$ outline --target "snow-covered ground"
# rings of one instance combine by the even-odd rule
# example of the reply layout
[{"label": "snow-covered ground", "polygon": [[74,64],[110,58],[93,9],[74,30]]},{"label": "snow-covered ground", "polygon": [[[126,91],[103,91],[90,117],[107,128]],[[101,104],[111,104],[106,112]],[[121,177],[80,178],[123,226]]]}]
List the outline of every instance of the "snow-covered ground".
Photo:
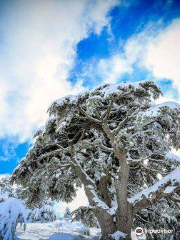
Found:
[{"label": "snow-covered ground", "polygon": [[15,240],[77,240],[90,239],[95,240],[99,240],[100,233],[99,229],[93,228],[89,229],[85,227],[82,223],[78,222],[74,222],[72,223],[67,221],[63,221],[57,220],[51,223],[28,223],[26,228],[26,232],[20,225],[17,228],[16,236]]},{"label": "snow-covered ground", "polygon": [[[28,223],[25,232],[24,229],[19,225],[18,224],[15,240],[91,240],[99,240],[100,238],[100,230],[96,228],[86,228],[83,224],[79,222],[75,222],[71,223],[70,221],[58,220],[55,221],[50,223]],[[136,236],[133,233],[132,236],[133,240],[137,240]]]}]

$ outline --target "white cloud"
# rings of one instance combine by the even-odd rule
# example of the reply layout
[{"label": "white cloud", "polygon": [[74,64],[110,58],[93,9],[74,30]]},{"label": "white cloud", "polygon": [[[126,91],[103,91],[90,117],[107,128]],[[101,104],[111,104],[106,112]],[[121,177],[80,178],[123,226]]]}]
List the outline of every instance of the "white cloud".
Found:
[{"label": "white cloud", "polygon": [[[42,125],[45,118],[47,108],[53,100],[67,94],[76,94],[84,89],[81,80],[73,86],[68,80],[69,73],[75,64],[77,44],[83,39],[87,37],[92,31],[99,35],[103,28],[109,25],[110,20],[107,14],[112,7],[119,3],[115,0],[84,1],[78,0],[74,1],[70,0],[58,1],[53,0],[37,1],[17,1],[6,7],[0,21],[1,38],[0,51],[0,137],[8,135],[18,135],[21,140],[31,137],[31,133],[33,129]],[[141,32],[133,36],[125,42],[122,52],[117,52],[107,59],[101,59],[96,65],[90,66],[92,69],[86,69],[91,78],[96,79],[96,75],[105,83],[109,82],[113,83],[120,79],[124,73],[133,73],[134,64],[147,69],[157,78],[170,78],[178,89],[180,94],[180,19],[176,19],[165,28],[162,26],[161,22],[155,23],[151,23]]]},{"label": "white cloud", "polygon": [[[152,23],[140,33],[135,35],[130,39],[127,42],[125,46],[125,53],[127,61],[131,67],[135,62],[141,67],[145,67],[157,80],[165,78],[172,80],[174,87],[178,89],[180,95],[180,18],[177,19],[173,20],[170,24],[165,27],[162,26],[161,22],[157,23]],[[165,97],[161,98],[161,101],[173,98],[173,89],[168,89]]]},{"label": "white cloud", "polygon": [[[165,27],[161,20],[155,23],[151,22],[139,33],[135,34],[130,38],[126,41],[119,52],[118,51],[107,59],[102,59],[95,63],[96,67],[90,67],[93,69],[92,74],[97,74],[103,82],[108,82],[112,83],[116,82],[121,79],[124,73],[128,73],[133,75],[133,72],[136,71],[136,67],[143,68],[149,71],[149,75],[154,76],[154,79],[147,79],[150,80],[157,80],[165,78],[172,80],[173,84],[173,88],[177,89],[180,95],[180,18],[174,20]],[[172,100],[174,97],[174,89],[167,89],[165,96],[160,98],[159,102],[166,100]],[[143,78],[138,80],[144,80]]]},{"label": "white cloud", "polygon": [[76,54],[76,47],[79,41],[87,37],[93,31],[99,35],[104,26],[108,26],[110,20],[107,14],[112,7],[119,3],[115,0],[105,0],[93,1],[87,0],[83,1],[79,0],[68,0],[60,1],[52,0],[37,1],[33,0],[31,1],[16,1],[5,7],[3,16],[1,16],[1,21],[0,25],[2,41],[0,45],[0,111],[1,115],[0,122],[0,136],[11,135],[18,135],[21,140],[31,137],[32,130],[42,124],[46,116],[45,115],[48,105],[57,98],[70,93],[74,94],[83,90],[82,84],[78,83],[74,86],[67,80],[69,72],[72,68],[75,62]]},{"label": "white cloud", "polygon": [[178,89],[180,94],[180,18],[175,20],[167,27],[168,28],[162,30],[153,40],[148,46],[148,50],[146,56],[146,62],[145,64],[148,69],[152,71],[156,78],[167,78],[172,80],[174,84]]},{"label": "white cloud", "polygon": [[115,83],[123,74],[128,72],[132,72],[132,68],[128,61],[125,59],[123,55],[116,54],[111,57],[112,58],[107,59],[103,59],[99,62],[97,71],[98,71],[99,76],[103,79],[103,83]]},{"label": "white cloud", "polygon": [[101,59],[97,61],[91,63],[91,65],[86,68],[85,71],[85,77],[87,74],[87,76],[92,78],[96,78],[96,75],[100,80],[101,78],[102,83],[114,83],[121,79],[124,73],[125,74],[126,73],[133,74],[134,68],[134,64],[136,63],[139,65],[144,65],[144,63],[146,55],[148,48],[148,44],[153,40],[155,33],[157,33],[161,26],[161,22],[158,22],[155,27],[152,23],[149,23],[143,31],[138,34],[136,34],[131,37],[125,41],[120,40],[120,44],[119,45],[121,46],[120,50],[116,50],[109,58]]}]

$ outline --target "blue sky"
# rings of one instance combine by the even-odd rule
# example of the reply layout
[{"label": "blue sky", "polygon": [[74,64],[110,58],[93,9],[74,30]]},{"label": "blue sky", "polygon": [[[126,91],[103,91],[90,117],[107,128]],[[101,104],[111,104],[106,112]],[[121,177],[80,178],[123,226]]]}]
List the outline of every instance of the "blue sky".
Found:
[{"label": "blue sky", "polygon": [[180,101],[180,1],[166,0],[153,1],[135,0],[131,1],[105,0],[96,0],[40,1],[28,1],[13,0],[9,1],[0,1],[0,104],[0,174],[11,173],[22,157],[24,157],[32,143],[33,133],[44,124],[47,117],[46,111],[50,103],[54,100],[68,94],[76,94],[104,83],[114,83],[124,81],[139,81],[147,79],[156,81],[162,88],[164,95],[158,102],[174,100]]}]

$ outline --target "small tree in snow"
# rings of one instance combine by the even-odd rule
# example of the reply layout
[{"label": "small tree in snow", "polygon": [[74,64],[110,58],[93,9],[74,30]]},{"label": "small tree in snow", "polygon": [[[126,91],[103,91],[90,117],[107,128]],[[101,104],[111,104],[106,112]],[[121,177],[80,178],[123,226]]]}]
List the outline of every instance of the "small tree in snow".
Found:
[{"label": "small tree in snow", "polygon": [[72,215],[70,209],[67,207],[64,214],[64,219],[67,220],[72,220]]},{"label": "small tree in snow", "polygon": [[15,233],[17,224],[20,223],[25,224],[27,219],[28,212],[24,204],[21,200],[14,198],[10,198],[8,199],[3,199],[5,200],[0,203],[0,239],[5,240],[13,240],[14,238]]},{"label": "small tree in snow", "polygon": [[97,220],[102,232],[102,239],[126,238],[131,239],[130,235],[134,219],[141,215],[143,209],[147,209],[163,199],[173,202],[179,202],[180,178],[180,171],[178,163],[168,155],[172,148],[179,149],[180,145],[179,138],[180,114],[179,105],[175,103],[154,104],[153,100],[159,97],[161,93],[160,89],[152,82],[142,82],[137,84],[125,83],[114,85],[105,85],[94,90],[78,96],[71,96],[63,98],[53,103],[49,110],[50,117],[43,131],[37,131],[35,145],[28,153],[14,172],[14,180],[26,187],[26,193],[30,203],[39,202],[44,198],[50,197],[59,200],[70,202],[75,197],[77,188],[83,184],[89,203],[89,209]]},{"label": "small tree in snow", "polygon": [[28,212],[25,205],[21,200],[16,198],[18,190],[13,186],[10,183],[10,176],[8,175],[1,178],[0,179],[0,239],[5,240],[10,240],[14,239],[15,230],[18,223],[23,223],[25,224],[27,218]]},{"label": "small tree in snow", "polygon": [[20,199],[23,195],[24,191],[22,187],[18,186],[18,187],[11,184],[10,181],[10,176],[6,176],[0,179],[0,234],[0,239],[7,240],[15,239],[14,238],[16,227],[18,223],[24,224],[25,227],[26,222],[51,222],[55,220],[56,220],[56,215],[50,201],[46,204],[44,204],[40,208],[32,209],[31,210],[26,207],[26,203]]}]

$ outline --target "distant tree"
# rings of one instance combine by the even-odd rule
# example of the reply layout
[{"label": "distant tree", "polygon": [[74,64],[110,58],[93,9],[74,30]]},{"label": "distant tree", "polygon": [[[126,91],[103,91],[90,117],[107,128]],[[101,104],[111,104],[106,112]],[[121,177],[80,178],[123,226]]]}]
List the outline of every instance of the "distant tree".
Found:
[{"label": "distant tree", "polygon": [[13,194],[13,189],[11,185],[10,184],[10,176],[9,175],[2,177],[0,180],[0,195],[8,195],[8,196]]},{"label": "distant tree", "polygon": [[142,211],[150,209],[155,212],[154,206],[163,199],[168,202],[170,207],[176,208],[180,201],[180,174],[179,163],[168,155],[172,148],[180,149],[180,134],[179,130],[180,122],[180,106],[176,103],[166,103],[157,105],[152,101],[160,96],[161,91],[152,81],[136,83],[125,83],[114,85],[105,85],[94,90],[78,96],[69,96],[54,102],[49,109],[50,116],[43,131],[38,131],[36,135],[36,142],[14,172],[13,180],[25,187],[29,204],[41,203],[42,199],[51,198],[68,202],[72,201],[76,194],[76,189],[83,184],[89,203],[89,209],[97,220],[102,232],[102,239],[111,239],[118,238],[131,239],[131,230],[133,226],[133,221],[146,214]]},{"label": "distant tree", "polygon": [[65,209],[64,218],[66,220],[72,220],[72,215],[70,209],[68,207]]}]

